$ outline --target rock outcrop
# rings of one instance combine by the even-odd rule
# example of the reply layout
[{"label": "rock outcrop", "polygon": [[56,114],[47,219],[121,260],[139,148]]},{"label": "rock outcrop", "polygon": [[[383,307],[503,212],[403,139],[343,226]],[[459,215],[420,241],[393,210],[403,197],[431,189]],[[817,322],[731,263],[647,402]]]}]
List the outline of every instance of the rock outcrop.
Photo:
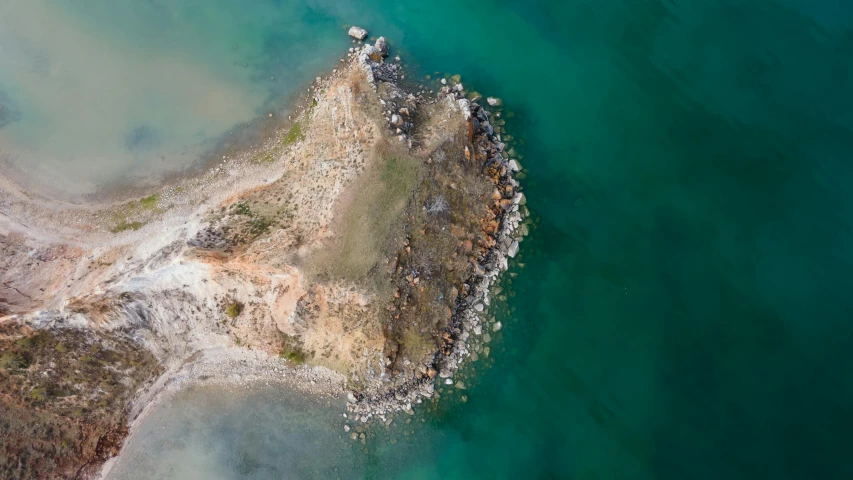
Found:
[{"label": "rock outcrop", "polygon": [[360,41],[366,40],[368,34],[367,30],[357,26],[352,26],[348,31],[348,35]]}]

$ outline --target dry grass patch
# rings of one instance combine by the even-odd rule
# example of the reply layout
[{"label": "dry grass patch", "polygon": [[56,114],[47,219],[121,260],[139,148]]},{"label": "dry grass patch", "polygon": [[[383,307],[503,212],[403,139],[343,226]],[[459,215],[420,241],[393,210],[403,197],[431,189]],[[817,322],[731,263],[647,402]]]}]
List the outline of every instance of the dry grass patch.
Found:
[{"label": "dry grass patch", "polygon": [[364,278],[379,261],[387,250],[388,240],[393,228],[401,218],[421,177],[422,161],[412,157],[400,149],[396,149],[384,143],[375,151],[377,158],[372,167],[353,185],[353,199],[348,209],[343,212],[342,226],[343,230],[338,245],[321,254],[319,262],[321,270],[334,277],[356,280]]}]

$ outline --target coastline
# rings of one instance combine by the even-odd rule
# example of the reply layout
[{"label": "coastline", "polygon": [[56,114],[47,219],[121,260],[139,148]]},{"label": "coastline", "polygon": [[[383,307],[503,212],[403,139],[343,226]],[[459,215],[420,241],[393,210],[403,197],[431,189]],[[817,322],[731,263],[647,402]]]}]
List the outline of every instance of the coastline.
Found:
[{"label": "coastline", "polygon": [[[524,234],[525,200],[513,175],[521,168],[507,153],[499,131],[500,100],[489,98],[487,108],[470,99],[460,81],[443,79],[436,95],[423,85],[401,88],[396,81],[403,76],[398,64],[383,62],[388,49],[382,37],[376,44],[354,47],[329,76],[316,79],[289,128],[281,128],[261,146],[217,163],[202,173],[159,188],[156,194],[144,199],[83,206],[40,200],[12,188],[0,190],[1,234],[22,236],[56,257],[54,244],[72,245],[80,251],[70,257],[64,270],[81,283],[61,289],[35,313],[12,312],[1,321],[22,321],[41,328],[106,328],[110,331],[130,331],[129,337],[156,355],[167,370],[138,391],[129,411],[125,445],[151,411],[187,385],[214,383],[232,385],[256,382],[276,382],[310,395],[348,396],[350,419],[364,423],[400,411],[410,411],[420,397],[432,397],[437,380],[450,385],[457,368],[483,346],[482,333],[502,327],[485,317],[500,273],[508,269],[508,259],[514,257]],[[443,128],[463,128],[460,163],[478,167],[493,188],[485,215],[476,219],[481,229],[473,250],[461,259],[470,273],[460,287],[446,326],[440,329],[438,349],[418,364],[400,356],[396,346],[378,348],[376,333],[363,333],[364,353],[346,360],[348,376],[319,364],[311,368],[291,365],[273,354],[302,355],[308,344],[327,342],[293,321],[302,306],[323,309],[326,303],[379,318],[381,294],[365,292],[352,296],[352,284],[309,287],[309,277],[278,262],[274,269],[268,251],[291,243],[263,233],[232,247],[223,235],[239,214],[210,217],[218,205],[240,206],[257,191],[273,190],[299,167],[300,155],[329,143],[355,167],[338,172],[331,197],[321,197],[335,205],[322,219],[314,250],[327,243],[328,231],[339,228],[334,218],[349,214],[344,189],[358,188],[353,179],[372,169],[362,149],[341,141],[341,135],[368,142],[383,135],[351,127],[353,113],[347,102],[329,107],[321,98],[319,108],[338,122],[338,107],[344,107],[344,123],[331,125],[333,136],[310,139],[314,130],[298,134],[295,142],[286,143],[296,127],[307,122],[322,95],[332,99],[344,94],[342,76],[358,71],[365,75],[382,105],[381,111],[368,110],[403,149],[422,151],[428,167],[447,140]],[[271,324],[275,333],[251,333],[243,327],[222,329],[223,301],[228,305],[250,305],[239,298],[262,298],[265,308],[286,310],[261,313],[250,328]],[[425,117],[428,123],[446,114],[453,121],[418,130],[418,108],[435,109],[442,114]],[[167,316],[198,301],[187,325],[172,325]],[[391,278],[401,285],[397,290],[417,287],[419,278],[402,275],[400,266]],[[101,257],[94,271],[80,272],[87,249]],[[301,254],[301,249],[282,258],[287,262],[311,263],[312,254]],[[145,276],[167,268],[171,277],[146,280]],[[106,461],[100,475],[104,479],[117,460],[117,455]],[[391,307],[405,309],[405,299],[395,294]],[[172,291],[188,289],[186,299],[172,298]],[[224,278],[251,275],[247,284]],[[288,344],[297,334],[302,336],[298,347]],[[116,230],[117,214],[121,225],[140,226]],[[14,225],[16,218],[27,219],[23,228]],[[213,273],[219,285],[205,285]],[[153,316],[161,326],[152,328],[148,319]],[[155,207],[149,209],[144,202],[151,197]],[[304,191],[290,189],[288,194],[305,195]],[[353,83],[348,95],[359,94]],[[403,251],[412,252],[407,239]],[[216,306],[204,298],[218,298]],[[398,253],[394,264],[408,253]],[[362,380],[353,385],[355,372]]]}]

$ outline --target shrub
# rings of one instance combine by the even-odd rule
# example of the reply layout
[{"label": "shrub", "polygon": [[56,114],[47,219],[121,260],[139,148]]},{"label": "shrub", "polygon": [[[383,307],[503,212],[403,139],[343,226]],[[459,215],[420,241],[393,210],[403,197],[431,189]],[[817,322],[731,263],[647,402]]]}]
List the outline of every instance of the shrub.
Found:
[{"label": "shrub", "polygon": [[300,364],[304,363],[306,359],[301,343],[296,336],[287,335],[282,333],[281,336],[281,346],[279,354],[281,358],[284,358],[295,363]]},{"label": "shrub", "polygon": [[0,358],[0,368],[7,370],[15,370],[22,369],[27,367],[27,360],[17,353],[10,352],[3,354]]},{"label": "shrub", "polygon": [[427,206],[427,210],[429,213],[436,214],[444,212],[448,210],[448,203],[443,195],[435,195],[432,199]]},{"label": "shrub", "polygon": [[230,303],[226,308],[225,312],[227,316],[233,320],[243,311],[244,305],[238,302]]},{"label": "shrub", "polygon": [[250,208],[248,204],[244,202],[242,202],[235,205],[235,212],[237,215],[252,216],[252,213]]}]

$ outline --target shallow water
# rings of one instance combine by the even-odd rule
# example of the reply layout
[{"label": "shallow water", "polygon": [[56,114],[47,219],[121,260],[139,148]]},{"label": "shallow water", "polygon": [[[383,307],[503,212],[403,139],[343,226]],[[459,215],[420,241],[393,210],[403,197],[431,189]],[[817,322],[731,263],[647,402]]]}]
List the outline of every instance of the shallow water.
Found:
[{"label": "shallow water", "polygon": [[149,417],[134,439],[134,448],[129,459],[120,463],[111,475],[115,479],[148,478],[202,479],[213,478],[333,478],[335,470],[348,469],[352,461],[352,448],[343,437],[339,426],[343,405],[340,401],[326,407],[325,401],[310,401],[300,396],[279,389],[262,387],[249,390],[196,387],[180,393],[177,398],[164,404]]},{"label": "shallow water", "polygon": [[[411,442],[387,443],[378,436],[367,452],[336,456],[341,426],[320,422],[308,428],[321,442],[309,455],[339,467],[341,477],[402,478],[754,479],[853,478],[853,464],[847,451],[853,422],[853,338],[851,285],[851,206],[853,102],[851,86],[853,13],[847,3],[797,0],[680,2],[667,0],[549,0],[457,2],[343,1],[321,0],[240,2],[217,0],[187,18],[213,30],[211,43],[281,36],[271,51],[309,39],[332,53],[347,46],[340,26],[355,22],[390,38],[393,48],[422,73],[462,73],[466,86],[501,97],[516,115],[507,128],[524,142],[525,187],[536,224],[523,248],[503,329],[495,338],[492,354],[470,383],[465,404],[457,391],[429,413]],[[270,396],[227,398],[212,406],[198,394],[170,409],[167,433],[191,424],[192,411],[216,412],[170,456],[173,465],[187,464],[218,479],[244,475],[226,455],[197,454],[207,443],[226,453],[248,435],[260,435],[257,462],[285,471],[300,464],[286,455],[301,443],[277,432],[305,422],[291,417]],[[240,85],[226,96],[262,104],[269,86],[240,80],[227,53],[191,35],[175,35],[154,51],[202,52],[191,57]],[[63,22],[89,22],[91,31],[117,36],[103,1],[87,21],[72,15]],[[153,431],[146,443],[131,442],[125,461],[130,462],[169,437]],[[248,429],[237,428],[256,411],[281,411]],[[144,36],[159,20],[147,19],[128,38]],[[177,104],[172,114],[190,116],[191,106]],[[118,5],[160,5],[155,2],[125,2]]]},{"label": "shallow water", "polygon": [[313,21],[311,9],[297,2],[246,9],[237,2],[184,0],[167,2],[117,1],[98,0],[86,2],[35,0],[3,2],[0,8],[0,168],[34,188],[55,196],[72,198],[95,193],[116,182],[153,184],[165,174],[197,165],[237,125],[267,122],[269,112],[279,114],[286,98],[329,67],[348,45],[338,25],[325,20]]}]

